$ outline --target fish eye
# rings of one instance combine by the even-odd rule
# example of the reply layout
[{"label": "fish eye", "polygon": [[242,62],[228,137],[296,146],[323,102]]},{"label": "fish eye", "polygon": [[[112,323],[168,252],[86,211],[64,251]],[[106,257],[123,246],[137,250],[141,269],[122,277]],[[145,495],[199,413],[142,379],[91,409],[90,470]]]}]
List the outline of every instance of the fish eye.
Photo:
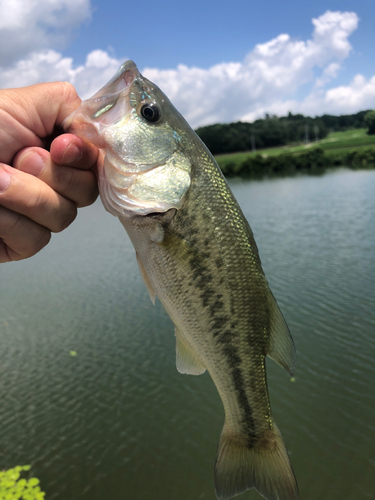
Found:
[{"label": "fish eye", "polygon": [[143,105],[140,111],[141,114],[143,118],[150,122],[155,122],[159,120],[160,116],[160,112],[158,107],[153,103],[148,103]]}]

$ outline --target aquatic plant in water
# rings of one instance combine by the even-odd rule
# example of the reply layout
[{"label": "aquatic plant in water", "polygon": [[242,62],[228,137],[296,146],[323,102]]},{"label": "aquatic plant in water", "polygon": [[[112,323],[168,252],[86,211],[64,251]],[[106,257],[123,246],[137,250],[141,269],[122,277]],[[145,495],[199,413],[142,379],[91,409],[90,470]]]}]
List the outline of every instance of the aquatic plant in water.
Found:
[{"label": "aquatic plant in water", "polygon": [[18,466],[4,471],[0,471],[0,500],[44,500],[45,496],[45,493],[41,491],[39,484],[39,479],[34,477],[29,479],[21,478],[21,473],[30,470],[30,465],[25,465],[23,466]]}]

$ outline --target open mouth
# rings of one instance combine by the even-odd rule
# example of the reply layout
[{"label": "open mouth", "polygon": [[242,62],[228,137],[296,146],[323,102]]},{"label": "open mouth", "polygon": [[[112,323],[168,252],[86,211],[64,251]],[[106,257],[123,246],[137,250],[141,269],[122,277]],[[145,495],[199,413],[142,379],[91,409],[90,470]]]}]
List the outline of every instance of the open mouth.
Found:
[{"label": "open mouth", "polygon": [[98,91],[95,95],[81,103],[81,106],[65,119],[62,125],[66,132],[76,134],[84,140],[92,143],[98,147],[104,147],[103,141],[100,137],[100,132],[105,128],[121,120],[131,112],[131,105],[129,101],[129,96],[130,90],[135,79],[142,77],[133,61],[126,61],[119,69],[112,79]]}]

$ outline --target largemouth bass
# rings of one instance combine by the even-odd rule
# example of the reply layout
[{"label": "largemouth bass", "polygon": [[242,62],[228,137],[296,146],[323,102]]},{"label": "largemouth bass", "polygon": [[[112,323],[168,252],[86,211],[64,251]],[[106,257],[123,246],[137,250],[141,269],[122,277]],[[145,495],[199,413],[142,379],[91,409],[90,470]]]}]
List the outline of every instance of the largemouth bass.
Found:
[{"label": "largemouth bass", "polygon": [[98,173],[101,198],[106,209],[121,221],[135,248],[140,271],[152,301],[158,297],[175,325],[177,369],[182,373],[199,375],[207,369],[214,382],[224,405],[225,421],[219,442],[215,468],[215,487],[217,499],[228,499],[253,487],[268,500],[295,500],[299,498],[296,480],[280,433],[272,417],[267,386],[265,359],[266,354],[292,374],[295,366],[295,348],[287,326],[272,294],[262,269],[257,247],[251,229],[210,152],[158,87],[142,76],[133,62],[128,60],[105,86],[90,99],[86,100],[65,122],[64,129],[105,150],[105,160]]}]

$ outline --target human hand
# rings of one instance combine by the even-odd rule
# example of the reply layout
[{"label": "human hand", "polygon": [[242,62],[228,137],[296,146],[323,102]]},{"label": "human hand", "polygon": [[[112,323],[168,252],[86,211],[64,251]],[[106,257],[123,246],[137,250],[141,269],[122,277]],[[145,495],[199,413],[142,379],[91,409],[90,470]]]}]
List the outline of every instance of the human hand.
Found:
[{"label": "human hand", "polygon": [[27,258],[35,254],[49,242],[52,232],[62,231],[75,219],[78,207],[86,206],[94,202],[98,193],[96,178],[93,170],[98,158],[98,149],[71,134],[65,134],[57,137],[52,143],[49,152],[45,147],[54,130],[81,102],[72,85],[60,82],[49,84],[41,84],[30,87],[0,91],[0,263]]}]

